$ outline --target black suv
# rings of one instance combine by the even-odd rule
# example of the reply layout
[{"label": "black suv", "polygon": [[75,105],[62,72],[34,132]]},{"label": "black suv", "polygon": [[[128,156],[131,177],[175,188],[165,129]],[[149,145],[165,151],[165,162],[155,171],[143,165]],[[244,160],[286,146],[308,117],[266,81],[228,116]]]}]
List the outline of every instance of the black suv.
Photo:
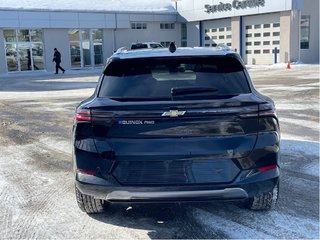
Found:
[{"label": "black suv", "polygon": [[73,132],[73,155],[77,201],[80,209],[88,213],[102,212],[111,202],[146,202],[240,200],[249,208],[259,210],[269,209],[275,206],[278,198],[279,178],[279,168],[278,164],[280,135],[278,122],[273,101],[255,90],[243,62],[237,53],[221,49],[199,48],[175,48],[172,44],[170,49],[152,49],[116,52],[108,60],[93,96],[85,100],[77,107]]}]

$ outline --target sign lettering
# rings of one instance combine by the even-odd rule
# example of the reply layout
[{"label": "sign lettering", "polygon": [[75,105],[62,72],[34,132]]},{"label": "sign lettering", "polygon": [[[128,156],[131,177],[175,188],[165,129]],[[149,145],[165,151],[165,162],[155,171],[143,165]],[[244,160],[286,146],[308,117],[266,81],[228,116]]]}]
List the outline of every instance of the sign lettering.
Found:
[{"label": "sign lettering", "polygon": [[225,11],[230,11],[233,9],[239,10],[242,9],[260,7],[264,7],[265,5],[265,0],[242,0],[244,1],[237,0],[233,0],[233,2],[231,3],[224,3],[220,2],[219,4],[215,5],[211,5],[207,4],[203,7],[205,7],[205,12],[210,13],[220,12]]}]

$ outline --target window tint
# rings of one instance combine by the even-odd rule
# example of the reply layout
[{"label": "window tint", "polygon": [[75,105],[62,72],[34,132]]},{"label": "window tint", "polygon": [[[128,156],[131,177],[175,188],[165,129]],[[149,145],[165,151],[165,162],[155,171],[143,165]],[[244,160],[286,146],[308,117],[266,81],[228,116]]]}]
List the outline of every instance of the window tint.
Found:
[{"label": "window tint", "polygon": [[[159,98],[169,100],[171,100],[171,88],[184,88],[205,87],[218,89],[215,93],[202,94],[198,97],[202,99],[214,95],[237,94],[250,92],[247,80],[244,73],[243,68],[240,62],[234,58],[222,57],[180,57],[175,59],[169,58],[164,58],[115,60],[108,65],[105,71],[100,90],[99,97],[117,98],[144,98],[155,99]],[[188,95],[183,97],[188,99]]]}]

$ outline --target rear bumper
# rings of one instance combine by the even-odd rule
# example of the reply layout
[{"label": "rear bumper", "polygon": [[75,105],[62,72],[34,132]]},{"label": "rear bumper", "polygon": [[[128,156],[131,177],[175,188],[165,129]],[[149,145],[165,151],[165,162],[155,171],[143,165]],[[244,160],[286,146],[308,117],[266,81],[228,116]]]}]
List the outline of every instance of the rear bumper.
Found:
[{"label": "rear bumper", "polygon": [[143,192],[117,191],[113,191],[106,196],[106,201],[154,201],[177,200],[184,201],[182,200],[205,199],[243,199],[248,197],[247,193],[243,189],[239,188],[228,188],[230,189],[216,190],[209,190],[187,191],[155,191]]},{"label": "rear bumper", "polygon": [[98,199],[103,199],[112,202],[169,202],[192,201],[230,200],[242,200],[263,193],[271,191],[278,182],[279,180],[279,168],[273,170],[257,174],[257,175],[243,181],[237,181],[231,184],[224,185],[220,184],[208,185],[208,184],[164,186],[121,186],[112,181],[108,181],[101,178],[80,173],[77,173],[76,180],[76,187],[84,194],[93,196]]}]

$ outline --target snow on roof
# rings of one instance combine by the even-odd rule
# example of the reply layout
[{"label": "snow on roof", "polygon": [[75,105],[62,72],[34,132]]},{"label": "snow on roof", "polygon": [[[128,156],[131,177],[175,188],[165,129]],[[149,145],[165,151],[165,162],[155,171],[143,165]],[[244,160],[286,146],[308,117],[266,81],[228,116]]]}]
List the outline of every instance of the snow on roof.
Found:
[{"label": "snow on roof", "polygon": [[0,10],[30,10],[47,11],[45,10],[54,11],[90,11],[113,12],[152,12],[167,13],[171,13],[175,12],[175,8],[174,8],[171,0],[76,0],[12,0],[0,0]]}]

